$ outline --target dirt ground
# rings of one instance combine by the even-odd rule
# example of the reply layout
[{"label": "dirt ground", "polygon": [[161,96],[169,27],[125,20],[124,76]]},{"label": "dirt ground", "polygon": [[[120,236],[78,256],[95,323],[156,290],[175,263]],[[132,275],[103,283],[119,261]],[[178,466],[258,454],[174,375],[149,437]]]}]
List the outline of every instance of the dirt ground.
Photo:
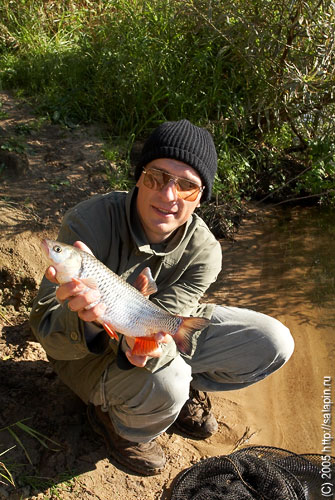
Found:
[{"label": "dirt ground", "polygon": [[[318,417],[315,410],[303,427],[295,421],[306,402],[306,396],[294,396],[297,365],[281,369],[280,377],[274,376],[250,391],[212,395],[213,409],[219,423],[219,431],[214,437],[204,440],[195,440],[184,437],[173,429],[158,438],[167,456],[168,464],[163,474],[151,478],[141,477],[125,470],[109,459],[103,442],[90,430],[84,404],[64,386],[50,368],[43,350],[33,337],[27,320],[32,299],[36,292],[45,267],[40,250],[41,238],[56,236],[61,219],[67,208],[90,196],[108,189],[104,173],[105,161],[101,156],[102,140],[97,129],[80,127],[71,130],[37,118],[28,105],[19,102],[5,92],[0,92],[0,104],[0,274],[1,283],[0,294],[0,454],[15,445],[1,457],[13,474],[15,487],[0,479],[0,498],[15,500],[23,499],[142,500],[164,500],[169,498],[174,478],[184,469],[206,457],[230,453],[239,446],[247,444],[284,445],[299,452],[318,452],[319,437],[316,433]],[[236,305],[245,305],[248,300],[236,278],[236,268],[228,266],[228,256],[225,273],[208,295],[208,300],[223,303],[229,303],[229,279],[235,288]],[[245,230],[243,243],[240,247],[240,263],[249,251],[257,252],[256,239],[261,236],[257,224],[257,215],[251,213]],[[49,442],[49,449],[14,424],[24,419],[27,425],[54,440],[58,445]],[[315,345],[307,343],[301,363],[312,355]],[[17,434],[28,452],[31,464],[10,430]],[[259,302],[258,306],[273,312],[273,302],[270,298],[266,304]],[[256,264],[248,269],[249,283],[257,269]],[[223,248],[229,252],[234,243],[222,241]],[[282,396],[281,400],[273,398],[274,391]],[[311,396],[320,397],[318,387]],[[273,423],[274,415],[280,415],[279,420]],[[270,295],[273,283],[268,282]],[[239,268],[241,279],[244,270]],[[252,299],[257,302],[257,293]],[[283,430],[286,423],[288,431]]]}]

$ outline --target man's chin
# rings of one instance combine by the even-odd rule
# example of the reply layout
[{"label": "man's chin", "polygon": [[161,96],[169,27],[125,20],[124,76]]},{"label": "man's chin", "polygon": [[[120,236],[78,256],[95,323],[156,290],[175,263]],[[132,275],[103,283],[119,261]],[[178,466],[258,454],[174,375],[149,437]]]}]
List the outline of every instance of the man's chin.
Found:
[{"label": "man's chin", "polygon": [[151,233],[153,237],[156,241],[153,241],[153,243],[157,243],[162,242],[169,238],[175,231],[178,228],[174,225],[164,224],[157,224],[151,228]]}]

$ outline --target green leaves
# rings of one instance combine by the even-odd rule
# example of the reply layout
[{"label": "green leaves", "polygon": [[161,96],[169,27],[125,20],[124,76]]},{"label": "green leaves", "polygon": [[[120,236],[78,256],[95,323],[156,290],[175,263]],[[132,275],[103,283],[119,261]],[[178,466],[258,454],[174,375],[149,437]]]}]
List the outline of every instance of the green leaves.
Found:
[{"label": "green leaves", "polygon": [[[264,197],[272,191],[283,197],[300,194],[305,196],[315,191],[313,172],[319,170],[320,188],[329,189],[329,175],[320,168],[323,161],[326,166],[331,160],[331,144],[335,143],[335,54],[334,5],[331,0],[298,0],[290,3],[277,0],[242,0],[238,2],[198,0],[138,0],[53,2],[52,6],[42,1],[23,3],[4,0],[0,7],[0,51],[0,85],[24,90],[26,94],[38,96],[41,111],[53,120],[72,128],[78,123],[95,120],[107,123],[111,136],[142,137],[164,120],[187,118],[199,125],[206,126],[213,132],[219,153],[219,181],[216,185],[222,194],[233,191],[238,196]],[[311,176],[300,176],[297,183],[294,179],[308,167]]]}]

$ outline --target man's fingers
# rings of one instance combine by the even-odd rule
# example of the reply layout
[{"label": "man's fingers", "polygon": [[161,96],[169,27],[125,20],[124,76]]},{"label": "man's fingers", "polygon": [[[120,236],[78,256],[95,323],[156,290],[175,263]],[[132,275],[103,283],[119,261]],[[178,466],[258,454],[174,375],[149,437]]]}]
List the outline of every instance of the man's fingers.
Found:
[{"label": "man's fingers", "polygon": [[91,250],[86,244],[81,241],[76,241],[73,245],[73,246],[78,248],[84,251],[93,255],[92,251]]},{"label": "man's fingers", "polygon": [[[144,355],[132,355],[132,350],[134,346],[135,342],[135,337],[126,336],[126,342],[129,348],[125,352],[128,359],[131,363],[138,367],[144,367],[146,364],[149,357],[155,358],[159,358],[162,354],[162,349],[160,345],[152,351],[148,352]],[[163,332],[162,335],[158,334],[155,335],[156,340],[163,343],[169,343],[173,338],[169,335],[165,335]]]},{"label": "man's fingers", "polygon": [[[100,300],[100,294],[98,290],[91,289],[83,293],[78,294],[77,296],[75,292],[71,294],[73,295],[69,301],[68,306],[70,310],[75,311],[79,311],[86,308],[88,309],[90,305]],[[77,284],[79,285],[75,285],[75,290],[80,289],[81,285]]]},{"label": "man's fingers", "polygon": [[93,322],[99,319],[103,314],[106,308],[105,304],[101,303],[100,303],[87,310],[85,308],[78,312],[78,316],[84,321],[89,322]]},{"label": "man's fingers", "polygon": [[54,267],[53,266],[49,266],[46,270],[45,273],[45,277],[50,281],[54,283],[58,283],[57,279],[56,278],[56,271]]},{"label": "man's fingers", "polygon": [[59,287],[56,292],[57,299],[62,302],[70,298],[79,294],[84,291],[87,287],[84,284],[77,280],[78,281],[72,281],[59,286]]},{"label": "man's fingers", "polygon": [[162,352],[162,351],[161,347],[158,347],[158,348],[153,351],[152,351],[146,355],[132,355],[130,349],[125,352],[126,355],[129,361],[134,365],[138,367],[144,367],[146,364],[148,360],[149,356],[153,358],[157,358],[161,356]]},{"label": "man's fingers", "polygon": [[171,342],[173,339],[171,335],[163,332],[159,332],[155,334],[155,338],[159,343],[163,343],[167,344]]},{"label": "man's fingers", "polygon": [[130,350],[127,350],[125,353],[127,357],[131,364],[138,367],[144,367],[148,359],[148,356],[132,355]]}]

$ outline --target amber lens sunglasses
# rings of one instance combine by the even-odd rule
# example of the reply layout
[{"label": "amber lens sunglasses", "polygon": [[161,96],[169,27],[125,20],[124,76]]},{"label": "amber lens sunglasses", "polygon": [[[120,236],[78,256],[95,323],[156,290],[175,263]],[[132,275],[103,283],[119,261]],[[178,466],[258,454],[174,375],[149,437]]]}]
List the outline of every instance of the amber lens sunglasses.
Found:
[{"label": "amber lens sunglasses", "polygon": [[143,182],[146,187],[153,190],[160,191],[172,180],[174,183],[178,195],[181,199],[189,201],[195,201],[199,193],[203,192],[205,188],[200,186],[196,183],[183,178],[172,175],[162,170],[157,169],[153,168],[149,168],[148,170],[143,170],[144,176]]}]

